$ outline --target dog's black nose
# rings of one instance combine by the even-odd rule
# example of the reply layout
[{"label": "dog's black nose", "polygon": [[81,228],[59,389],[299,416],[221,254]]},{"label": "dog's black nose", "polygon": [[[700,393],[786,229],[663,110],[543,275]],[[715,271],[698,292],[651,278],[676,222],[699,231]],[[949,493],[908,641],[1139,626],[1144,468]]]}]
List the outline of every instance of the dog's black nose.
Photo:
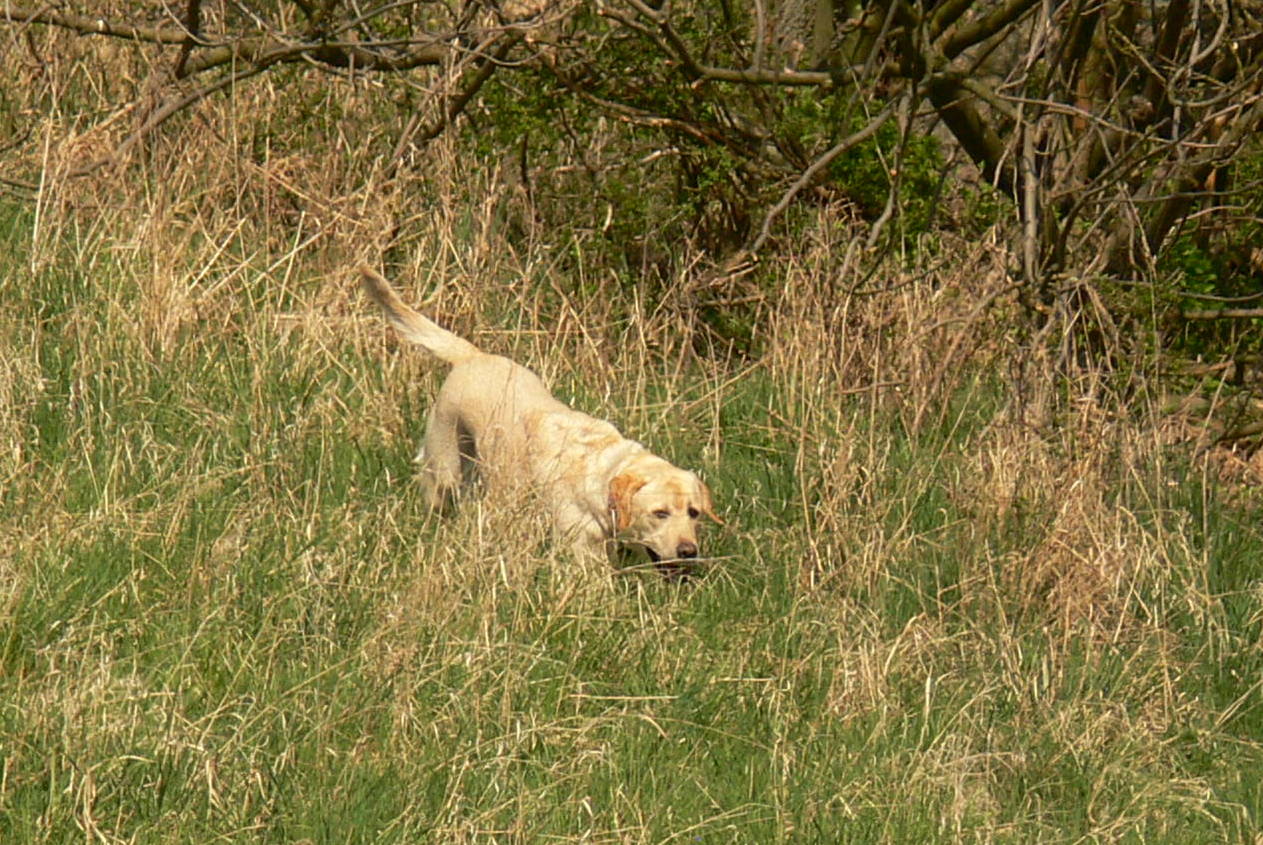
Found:
[{"label": "dog's black nose", "polygon": [[677,545],[677,557],[683,559],[689,559],[697,557],[698,549],[695,543],[688,541],[683,541]]}]

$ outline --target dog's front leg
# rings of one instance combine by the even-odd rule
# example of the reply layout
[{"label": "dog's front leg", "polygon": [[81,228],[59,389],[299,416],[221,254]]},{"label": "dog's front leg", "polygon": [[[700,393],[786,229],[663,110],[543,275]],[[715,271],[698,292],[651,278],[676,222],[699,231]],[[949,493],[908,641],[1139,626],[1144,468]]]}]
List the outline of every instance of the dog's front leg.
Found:
[{"label": "dog's front leg", "polygon": [[561,537],[566,538],[573,556],[580,562],[604,563],[608,564],[610,559],[606,532],[599,523],[586,513],[574,508],[558,508],[554,515],[555,524]]},{"label": "dog's front leg", "polygon": [[585,536],[575,538],[570,545],[571,552],[575,559],[583,564],[595,564],[608,565],[610,559],[605,538],[601,537],[594,539]]}]

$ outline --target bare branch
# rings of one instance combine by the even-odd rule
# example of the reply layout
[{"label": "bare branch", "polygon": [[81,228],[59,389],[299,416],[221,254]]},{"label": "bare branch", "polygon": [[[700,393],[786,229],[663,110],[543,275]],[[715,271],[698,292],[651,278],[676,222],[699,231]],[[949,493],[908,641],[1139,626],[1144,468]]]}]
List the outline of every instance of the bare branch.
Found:
[{"label": "bare branch", "polygon": [[[431,140],[441,134],[460,114],[488,80],[514,47],[524,39],[525,31],[513,31],[502,39],[494,54],[480,59],[477,69],[469,83],[457,94],[449,99],[441,115],[435,122],[420,133],[419,139],[423,142]],[[484,45],[481,51],[485,51],[488,45]]]},{"label": "bare branch", "polygon": [[1258,319],[1263,318],[1263,308],[1225,308],[1223,309],[1189,310],[1181,311],[1181,318],[1188,320],[1250,319]]},{"label": "bare branch", "polygon": [[835,74],[819,71],[769,70],[758,66],[742,69],[716,67],[697,61],[662,12],[652,9],[639,0],[628,0],[638,13],[652,22],[658,31],[654,33],[627,16],[607,8],[601,10],[601,15],[615,20],[653,39],[664,52],[678,60],[685,75],[695,78],[754,85],[800,86],[832,86]]},{"label": "bare branch", "polygon": [[1156,51],[1156,58],[1160,67],[1152,71],[1144,95],[1147,100],[1154,105],[1155,111],[1160,115],[1168,115],[1171,105],[1170,99],[1165,96],[1168,88],[1162,66],[1172,63],[1190,10],[1190,0],[1172,0],[1166,6],[1166,16]]},{"label": "bare branch", "polygon": [[934,7],[933,12],[928,22],[928,35],[931,40],[937,40],[947,29],[958,21],[962,15],[966,13],[973,4],[974,0],[945,0]]},{"label": "bare branch", "polygon": [[121,38],[133,41],[160,44],[182,44],[188,36],[183,29],[171,27],[145,27],[127,23],[120,23],[99,18],[55,11],[44,7],[33,9],[18,7],[5,4],[0,10],[0,18],[11,23],[26,24],[33,23],[69,29],[87,35],[99,35]]},{"label": "bare branch", "polygon": [[771,228],[775,220],[789,205],[797,194],[817,180],[821,172],[839,156],[870,138],[888,121],[895,112],[899,103],[899,99],[894,99],[865,126],[841,141],[813,162],[788,189],[781,198],[766,214],[757,236],[747,249],[750,254],[758,253],[770,236]]},{"label": "bare branch", "polygon": [[969,24],[961,26],[945,34],[942,40],[941,52],[948,59],[954,58],[968,48],[985,40],[1016,21],[1041,2],[1041,0],[1008,0],[1010,1],[996,8],[992,12]]},{"label": "bare branch", "polygon": [[927,94],[938,113],[962,147],[983,172],[984,177],[1006,195],[1013,197],[1017,182],[1011,163],[1005,166],[1006,146],[991,122],[985,120],[975,107],[966,87],[957,75],[944,73],[932,76],[927,85]]},{"label": "bare branch", "polygon": [[[1166,168],[1159,168],[1150,178],[1147,185],[1136,194],[1136,201],[1153,201],[1161,195],[1162,200],[1144,228],[1144,248],[1155,254],[1170,231],[1189,211],[1196,201],[1208,195],[1206,184],[1211,174],[1226,161],[1263,118],[1263,94],[1259,94],[1247,108],[1240,110],[1212,147],[1186,161],[1176,161]],[[1126,228],[1115,232],[1109,251],[1109,269],[1119,273],[1130,263],[1129,244],[1131,234]],[[1173,180],[1174,190],[1160,191]]]},{"label": "bare branch", "polygon": [[331,67],[377,71],[400,72],[423,66],[439,65],[450,56],[452,47],[444,41],[432,40],[413,42],[415,46],[394,55],[368,48],[357,42],[287,43],[265,38],[249,38],[202,52],[186,64],[186,75],[192,75],[229,64],[245,62],[265,66],[280,63],[305,61],[309,59]]},{"label": "bare branch", "polygon": [[202,0],[188,0],[184,24],[187,34],[182,45],[173,70],[173,76],[178,79],[185,75],[185,65],[200,35],[201,5]]},{"label": "bare branch", "polygon": [[[333,67],[398,72],[441,63],[451,54],[450,36],[403,41],[404,49],[394,55],[357,41],[285,41],[270,37],[248,37],[209,47],[181,64],[182,76],[190,76],[235,62],[247,62],[263,66],[284,62],[314,61]],[[0,8],[0,19],[13,23],[49,25],[67,29],[87,35],[101,35],[144,43],[186,46],[195,34],[183,28],[169,27],[148,27],[44,9]]]}]

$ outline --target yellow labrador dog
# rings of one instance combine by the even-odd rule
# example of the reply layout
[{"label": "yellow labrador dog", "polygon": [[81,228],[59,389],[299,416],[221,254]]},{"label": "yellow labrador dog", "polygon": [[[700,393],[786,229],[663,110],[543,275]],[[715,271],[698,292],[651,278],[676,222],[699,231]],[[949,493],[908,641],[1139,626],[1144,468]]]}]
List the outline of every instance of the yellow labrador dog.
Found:
[{"label": "yellow labrador dog", "polygon": [[717,522],[708,488],[695,474],[676,467],[624,436],[612,425],[575,410],[553,397],[536,373],[504,357],[485,353],[464,339],[444,329],[406,305],[381,275],[365,265],[360,268],[364,287],[402,337],[453,366],[431,410],[424,442],[417,457],[429,506],[439,508],[456,495],[465,469],[475,466],[484,484],[493,491],[527,486],[547,502],[555,526],[581,556],[605,556],[608,541],[642,547],[665,574],[682,574],[699,552],[697,522],[703,514]]}]

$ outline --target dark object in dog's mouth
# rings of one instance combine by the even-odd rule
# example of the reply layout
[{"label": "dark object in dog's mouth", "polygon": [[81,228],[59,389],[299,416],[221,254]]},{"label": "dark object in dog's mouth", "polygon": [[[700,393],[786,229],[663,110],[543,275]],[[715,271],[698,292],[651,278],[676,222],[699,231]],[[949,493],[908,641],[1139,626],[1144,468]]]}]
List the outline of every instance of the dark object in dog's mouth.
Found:
[{"label": "dark object in dog's mouth", "polygon": [[692,560],[679,558],[665,560],[651,548],[645,546],[644,548],[648,556],[662,576],[669,580],[682,582],[689,580],[691,576],[695,574],[696,566]]}]

